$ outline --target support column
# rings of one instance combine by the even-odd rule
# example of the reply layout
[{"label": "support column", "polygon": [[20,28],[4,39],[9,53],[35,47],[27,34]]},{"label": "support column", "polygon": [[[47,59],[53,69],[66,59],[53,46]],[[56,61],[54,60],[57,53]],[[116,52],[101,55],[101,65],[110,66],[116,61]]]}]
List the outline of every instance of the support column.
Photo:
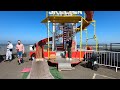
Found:
[{"label": "support column", "polygon": [[[76,42],[75,48],[75,52],[77,49],[77,43],[76,34],[76,30],[75,33],[75,44]],[[77,22],[75,27],[76,29],[77,27]]]},{"label": "support column", "polygon": [[98,51],[98,40],[96,34],[96,20],[94,23],[94,36],[96,43],[96,51]]},{"label": "support column", "polygon": [[86,48],[88,45],[88,32],[86,28]]},{"label": "support column", "polygon": [[74,25],[77,25],[73,23],[72,25],[73,33],[72,31],[73,35],[72,33],[74,43],[74,47],[73,45],[75,52],[77,50],[76,43],[76,31],[75,30],[76,26]]},{"label": "support column", "polygon": [[83,19],[81,17],[81,21],[78,22],[81,22],[80,35],[80,58],[81,60],[82,52],[82,23]]},{"label": "support column", "polygon": [[50,21],[48,19],[48,59],[50,59],[50,52],[49,54],[50,51],[49,46],[50,48],[49,43],[50,45],[49,40],[50,34],[49,36],[50,29],[49,31],[50,27],[50,24],[49,26]]},{"label": "support column", "polygon": [[53,23],[53,31],[52,44],[52,51],[55,51],[55,23]]}]

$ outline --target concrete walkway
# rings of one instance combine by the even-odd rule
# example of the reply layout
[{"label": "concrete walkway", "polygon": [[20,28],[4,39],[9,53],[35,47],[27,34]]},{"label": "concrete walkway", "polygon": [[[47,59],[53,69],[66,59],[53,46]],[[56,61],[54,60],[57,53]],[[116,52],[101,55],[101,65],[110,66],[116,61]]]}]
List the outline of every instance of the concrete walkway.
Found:
[{"label": "concrete walkway", "polygon": [[88,68],[86,68],[82,66],[81,65],[81,64],[78,65],[74,67],[76,68],[70,71],[61,71],[60,73],[63,77],[65,79],[120,79],[120,73],[119,69],[118,72],[115,72],[115,71],[114,67],[113,69],[109,69],[105,67],[101,66],[100,67],[98,70],[99,71],[95,71]]},{"label": "concrete walkway", "polygon": [[55,78],[51,75],[48,64],[47,65],[47,61],[43,60],[45,61],[37,61],[36,63],[35,59],[32,63],[32,69],[30,73],[29,79],[53,79]]},{"label": "concrete walkway", "polygon": [[[81,65],[81,64],[78,65],[74,67],[76,68],[70,71],[60,71],[60,73],[64,80],[65,79],[120,79],[120,73],[119,69],[118,72],[115,72],[115,68],[111,69],[109,69],[105,67],[101,67],[97,70],[99,71],[94,71],[88,68],[86,68],[82,66]],[[11,62],[1,62],[0,65],[0,79],[22,79],[23,72],[22,74],[21,71],[22,70],[25,68],[30,68],[32,66],[32,62],[28,60],[30,59],[28,58],[24,58],[25,62],[23,64],[19,65],[18,66],[17,59],[15,59]]]},{"label": "concrete walkway", "polygon": [[18,58],[14,59],[13,61],[9,62],[8,61],[6,62],[2,61],[0,64],[0,79],[22,79],[23,72],[22,74],[21,71],[22,70],[25,68],[30,68],[32,64],[32,63],[30,60],[29,62],[29,58],[24,58],[25,62],[23,64],[19,65],[18,66],[17,59]]}]

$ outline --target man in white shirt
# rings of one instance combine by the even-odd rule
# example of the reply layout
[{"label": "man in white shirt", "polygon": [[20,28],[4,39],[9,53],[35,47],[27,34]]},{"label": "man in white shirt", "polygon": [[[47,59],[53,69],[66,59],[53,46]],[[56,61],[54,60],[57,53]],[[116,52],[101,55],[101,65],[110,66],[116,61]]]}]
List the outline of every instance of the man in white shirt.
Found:
[{"label": "man in white shirt", "polygon": [[12,60],[12,55],[13,45],[9,40],[8,42],[6,54],[6,62],[8,60]]}]

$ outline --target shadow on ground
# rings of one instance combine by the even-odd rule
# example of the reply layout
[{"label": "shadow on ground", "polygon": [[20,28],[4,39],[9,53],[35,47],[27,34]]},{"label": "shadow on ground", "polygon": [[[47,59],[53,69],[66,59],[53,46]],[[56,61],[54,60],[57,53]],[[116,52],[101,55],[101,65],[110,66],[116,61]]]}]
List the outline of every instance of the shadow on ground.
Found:
[{"label": "shadow on ground", "polygon": [[76,63],[78,64],[71,64],[72,67],[74,67],[80,64],[81,63]]},{"label": "shadow on ground", "polygon": [[49,66],[53,67],[57,67],[57,64],[56,63],[52,63],[49,61],[47,61]]},{"label": "shadow on ground", "polygon": [[4,58],[1,54],[0,56],[0,64],[3,60],[4,62]]},{"label": "shadow on ground", "polygon": [[86,68],[86,64],[84,63],[82,63],[79,65]]},{"label": "shadow on ground", "polygon": [[[0,55],[0,63],[5,60],[7,60],[5,58],[7,57],[4,55]],[[13,54],[12,56],[12,60],[10,61],[12,61],[16,58]]]},{"label": "shadow on ground", "polygon": [[80,67],[81,66],[84,68],[91,69],[92,71],[92,68],[87,66],[86,65],[85,61],[84,63],[80,63]]}]

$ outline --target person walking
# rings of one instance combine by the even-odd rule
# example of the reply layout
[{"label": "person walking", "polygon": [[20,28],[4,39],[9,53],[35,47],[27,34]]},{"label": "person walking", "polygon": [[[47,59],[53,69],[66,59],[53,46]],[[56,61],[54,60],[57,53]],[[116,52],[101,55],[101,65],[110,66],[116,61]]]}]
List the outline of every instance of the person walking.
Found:
[{"label": "person walking", "polygon": [[23,59],[22,55],[24,54],[24,45],[20,42],[22,41],[18,40],[16,47],[18,59],[18,64],[20,65],[22,63]]},{"label": "person walking", "polygon": [[8,42],[6,54],[6,60],[4,61],[9,61],[7,60],[11,61],[12,59],[12,55],[13,45],[9,40]]}]

